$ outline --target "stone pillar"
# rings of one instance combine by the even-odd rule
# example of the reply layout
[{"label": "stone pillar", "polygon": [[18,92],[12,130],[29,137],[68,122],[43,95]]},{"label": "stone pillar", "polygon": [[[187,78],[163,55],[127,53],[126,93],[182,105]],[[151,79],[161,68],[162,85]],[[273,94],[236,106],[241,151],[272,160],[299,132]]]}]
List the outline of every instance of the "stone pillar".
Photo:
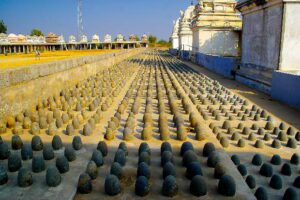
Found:
[{"label": "stone pillar", "polygon": [[185,50],[189,51],[192,50],[192,46],[193,36],[192,31],[190,25],[191,25],[191,21],[193,14],[194,9],[195,7],[191,5],[183,12],[182,10],[181,13],[181,17],[179,21],[179,34],[178,32],[179,38],[179,50],[183,50],[183,47],[185,47],[184,51]]}]

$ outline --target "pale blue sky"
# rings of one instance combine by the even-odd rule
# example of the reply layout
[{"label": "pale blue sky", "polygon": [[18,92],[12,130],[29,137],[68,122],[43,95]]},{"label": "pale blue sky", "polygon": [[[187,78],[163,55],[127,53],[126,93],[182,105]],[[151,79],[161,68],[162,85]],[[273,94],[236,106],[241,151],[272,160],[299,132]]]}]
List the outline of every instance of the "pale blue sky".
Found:
[{"label": "pale blue sky", "polygon": [[[85,33],[89,36],[95,34],[99,34],[102,40],[106,33],[111,34],[114,38],[118,33],[122,33],[126,38],[133,33],[140,35],[144,33],[157,35],[159,38],[168,39],[171,33],[173,20],[179,17],[179,10],[184,9],[192,2],[188,0],[83,0],[83,17]],[[0,19],[3,19],[8,27],[8,32],[28,34],[32,28],[40,28],[44,33],[53,32],[59,34],[63,34],[66,38],[71,34],[77,35],[77,0],[0,0]]]}]

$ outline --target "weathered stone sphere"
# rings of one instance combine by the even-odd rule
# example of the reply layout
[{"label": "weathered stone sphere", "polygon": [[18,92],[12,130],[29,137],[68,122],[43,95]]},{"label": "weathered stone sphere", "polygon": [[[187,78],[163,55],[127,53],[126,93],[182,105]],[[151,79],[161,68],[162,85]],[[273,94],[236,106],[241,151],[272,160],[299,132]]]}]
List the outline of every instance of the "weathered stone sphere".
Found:
[{"label": "weathered stone sphere", "polygon": [[8,180],[8,176],[7,171],[3,165],[0,165],[0,185],[6,184]]},{"label": "weathered stone sphere", "polygon": [[168,151],[164,151],[162,154],[161,159],[161,166],[165,166],[163,165],[168,162],[172,162],[173,164],[173,156],[172,152]]},{"label": "weathered stone sphere", "polygon": [[63,146],[62,140],[61,140],[60,136],[56,135],[55,135],[52,140],[52,146],[54,150],[58,150],[62,148]]},{"label": "weathered stone sphere", "polygon": [[295,149],[297,148],[297,143],[296,139],[292,138],[289,138],[287,143],[287,147],[289,147]]},{"label": "weathered stone sphere", "polygon": [[126,163],[126,157],[125,153],[122,149],[118,149],[116,153],[115,152],[114,162],[118,162],[121,166],[124,166]]},{"label": "weathered stone sphere", "polygon": [[298,198],[297,191],[293,188],[289,187],[285,192],[282,200],[298,200]]},{"label": "weathered stone sphere", "polygon": [[290,163],[295,165],[299,165],[300,161],[300,155],[296,153],[294,153],[291,158]]},{"label": "weathered stone sphere", "polygon": [[262,176],[271,177],[273,174],[273,169],[271,165],[267,163],[264,163],[261,167],[259,172]]},{"label": "weathered stone sphere", "polygon": [[163,195],[169,197],[173,197],[177,195],[178,191],[178,186],[176,180],[176,178],[174,176],[170,175],[168,176],[164,179],[163,185],[162,192]]},{"label": "weathered stone sphere", "polygon": [[171,175],[175,177],[176,177],[176,171],[174,166],[173,163],[169,162],[167,162],[163,167],[163,176],[164,180],[167,176]]},{"label": "weathered stone sphere", "polygon": [[151,175],[151,171],[150,170],[149,165],[144,162],[140,162],[142,163],[139,163],[137,171],[137,176],[140,177],[138,176],[143,176],[149,179]]},{"label": "weathered stone sphere", "polygon": [[66,157],[64,156],[59,156],[56,160],[56,166],[57,168],[61,174],[65,173],[69,171],[69,163]]},{"label": "weathered stone sphere", "polygon": [[225,167],[223,163],[220,162],[216,164],[214,171],[214,177],[218,179],[220,179],[224,174],[225,176],[226,171]]},{"label": "weathered stone sphere", "polygon": [[95,162],[91,160],[91,162],[90,160],[87,166],[86,171],[86,172],[90,177],[92,180],[96,179],[98,175],[98,168]]},{"label": "weathered stone sphere", "polygon": [[252,164],[258,166],[262,165],[262,161],[263,163],[262,158],[260,154],[256,154],[253,156],[252,163]]},{"label": "weathered stone sphere", "polygon": [[240,173],[242,176],[246,176],[248,172],[247,173],[247,169],[245,165],[241,164],[237,167],[237,168]]},{"label": "weathered stone sphere", "polygon": [[58,186],[61,182],[61,176],[59,170],[54,166],[49,166],[46,172],[46,182],[49,187],[54,187]]},{"label": "weathered stone sphere", "polygon": [[143,197],[147,195],[148,194],[150,190],[150,186],[149,185],[148,180],[147,178],[143,176],[139,176],[136,181],[135,186],[135,191],[136,195]]},{"label": "weathered stone sphere", "polygon": [[149,165],[151,164],[151,157],[148,152],[143,152],[139,155],[139,159],[138,163],[144,162]]},{"label": "weathered stone sphere", "polygon": [[188,142],[184,142],[181,147],[180,154],[182,156],[183,156],[185,152],[189,150],[194,151],[194,147],[193,147],[192,143]]},{"label": "weathered stone sphere", "polygon": [[238,156],[236,155],[232,155],[231,158],[232,162],[237,166],[240,165],[240,160]]},{"label": "weathered stone sphere", "polygon": [[86,173],[82,173],[84,174],[81,174],[78,181],[77,190],[79,193],[86,194],[90,193],[92,190],[92,184],[91,177]]},{"label": "weathered stone sphere", "polygon": [[10,154],[10,152],[7,144],[3,142],[4,143],[0,143],[0,159],[3,160],[8,158]]},{"label": "weathered stone sphere", "polygon": [[32,149],[30,145],[25,144],[22,146],[21,153],[22,160],[27,160],[32,159],[33,155]]},{"label": "weathered stone sphere", "polygon": [[32,170],[34,173],[38,173],[45,170],[45,162],[42,156],[34,156],[32,160]]},{"label": "weathered stone sphere", "polygon": [[273,189],[280,190],[282,187],[282,178],[278,175],[276,174],[272,176],[269,184],[271,188],[272,187]]},{"label": "weathered stone sphere", "polygon": [[191,179],[195,176],[197,175],[201,175],[201,176],[203,175],[202,172],[201,166],[199,162],[191,162],[191,163],[187,165],[186,172],[186,177],[190,179]]},{"label": "weathered stone sphere", "polygon": [[113,196],[119,194],[121,191],[121,187],[120,182],[117,176],[111,174],[107,176],[105,180],[105,186],[104,184],[106,194],[109,194],[107,195]]},{"label": "weathered stone sphere", "polygon": [[15,172],[19,170],[22,166],[22,162],[20,156],[17,154],[10,154],[10,156],[8,158],[8,170],[11,172]]},{"label": "weathered stone sphere", "polygon": [[218,192],[223,195],[226,196],[234,196],[236,192],[236,185],[234,180],[231,176],[227,175],[223,175],[220,179],[218,186]]},{"label": "weathered stone sphere", "polygon": [[27,187],[31,185],[32,185],[33,181],[33,179],[32,174],[30,170],[26,168],[23,168],[19,170],[18,175],[18,179],[17,177],[18,182],[18,186],[21,187]]},{"label": "weathered stone sphere", "polygon": [[108,153],[108,149],[107,145],[105,141],[100,141],[97,146],[97,149],[102,153],[103,157],[106,157]]},{"label": "weathered stone sphere", "polygon": [[102,166],[104,164],[103,157],[102,153],[100,151],[96,150],[94,150],[92,156],[91,160],[95,162],[97,166],[98,167]]},{"label": "weathered stone sphere", "polygon": [[54,157],[55,156],[54,153],[52,146],[48,145],[45,145],[43,148],[43,156],[45,160],[52,160]]},{"label": "weathered stone sphere", "polygon": [[276,154],[274,155],[273,155],[270,162],[274,165],[279,165],[283,162],[282,161],[281,157],[277,154]]},{"label": "weathered stone sphere", "polygon": [[213,143],[209,142],[207,142],[204,146],[203,151],[203,155],[204,157],[208,157],[211,153],[215,151],[215,147]]},{"label": "weathered stone sphere", "polygon": [[207,165],[208,167],[212,167],[214,168],[217,164],[218,163],[220,162],[220,158],[218,152],[214,151],[215,152],[211,153],[207,160]]},{"label": "weathered stone sphere", "polygon": [[43,143],[40,137],[38,136],[34,136],[31,141],[31,144],[32,150],[37,151],[41,151],[43,148]]},{"label": "weathered stone sphere", "polygon": [[76,153],[74,149],[72,148],[74,147],[68,146],[65,148],[64,155],[67,159],[70,163],[71,162],[75,160],[76,160]]},{"label": "weathered stone sphere", "polygon": [[254,177],[255,176],[249,175],[248,175],[246,179],[246,182],[248,186],[250,189],[254,189],[256,186],[256,181]]},{"label": "weathered stone sphere", "polygon": [[203,196],[207,194],[207,186],[205,180],[202,176],[198,175],[197,175],[193,177],[190,185],[190,193],[193,194],[193,195],[198,197]]},{"label": "weathered stone sphere", "polygon": [[92,135],[92,131],[93,133],[91,125],[88,123],[84,125],[83,132],[82,132],[84,136],[88,136]]},{"label": "weathered stone sphere", "polygon": [[23,144],[22,140],[19,135],[14,135],[13,137],[12,135],[11,145],[12,149],[17,150],[21,149],[23,145]]},{"label": "weathered stone sphere", "polygon": [[73,139],[72,143],[72,147],[76,150],[80,150],[82,147],[83,146],[82,141],[80,136],[75,136]]},{"label": "weathered stone sphere", "polygon": [[118,147],[118,149],[120,149],[124,151],[126,156],[128,155],[128,151],[127,146],[125,142],[121,142]]},{"label": "weathered stone sphere", "polygon": [[255,194],[254,194],[257,199],[258,200],[268,200],[268,195],[266,189],[264,187],[260,187],[256,190]]},{"label": "weathered stone sphere", "polygon": [[189,164],[193,162],[197,162],[198,160],[198,158],[196,154],[193,150],[189,150],[185,152],[183,156],[182,162],[183,166],[187,167],[188,165]]},{"label": "weathered stone sphere", "polygon": [[287,163],[286,163],[282,166],[281,171],[281,172],[283,175],[290,176],[291,176],[292,172],[291,166]]},{"label": "weathered stone sphere", "polygon": [[121,165],[117,162],[113,162],[111,166],[110,173],[111,174],[112,174],[118,177],[119,178],[121,178],[123,175],[123,169]]},{"label": "weathered stone sphere", "polygon": [[161,155],[162,155],[164,151],[168,151],[172,152],[172,148],[170,143],[168,142],[163,142],[161,146]]},{"label": "weathered stone sphere", "polygon": [[300,176],[299,176],[295,178],[293,185],[294,186],[298,188],[300,188]]},{"label": "weathered stone sphere", "polygon": [[144,142],[140,144],[138,152],[139,152],[139,156],[142,152],[147,152],[150,156],[151,154],[151,150],[149,146],[146,142]]}]

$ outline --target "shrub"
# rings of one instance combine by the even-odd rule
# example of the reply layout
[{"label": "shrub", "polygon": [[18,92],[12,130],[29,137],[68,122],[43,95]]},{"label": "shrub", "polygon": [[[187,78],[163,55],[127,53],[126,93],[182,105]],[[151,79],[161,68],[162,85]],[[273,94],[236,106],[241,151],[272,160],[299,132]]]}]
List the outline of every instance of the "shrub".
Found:
[{"label": "shrub", "polygon": [[[66,134],[70,136],[70,135],[74,135],[75,131],[73,125],[72,124],[68,124],[66,128]],[[78,127],[79,129],[79,126]]]},{"label": "shrub", "polygon": [[264,144],[261,140],[256,140],[255,145],[256,148],[264,148],[265,145]]},{"label": "shrub", "polygon": [[263,161],[262,162],[262,158],[260,154],[256,154],[253,156],[252,163],[252,164],[257,166],[261,166]]},{"label": "shrub", "polygon": [[129,141],[133,139],[133,130],[131,128],[127,127],[124,129],[123,135],[123,139],[126,141]]},{"label": "shrub", "polygon": [[90,178],[94,180],[95,179],[97,178],[98,174],[98,169],[96,163],[93,161],[89,161],[88,166],[87,164],[86,172],[90,177]]},{"label": "shrub", "polygon": [[92,133],[92,128],[90,124],[88,123],[84,125],[83,132],[82,132],[84,136],[90,136]]},{"label": "shrub", "polygon": [[298,188],[300,188],[300,176],[299,176],[295,178],[293,185]]},{"label": "shrub", "polygon": [[282,148],[281,147],[281,142],[279,140],[275,139],[274,139],[272,143],[272,147],[278,149]]},{"label": "shrub", "polygon": [[265,130],[273,130],[274,128],[274,126],[272,122],[268,121],[265,126]]},{"label": "shrub", "polygon": [[266,163],[264,163],[261,167],[259,173],[263,176],[267,177],[271,177],[273,174],[273,169],[271,165]]},{"label": "shrub", "polygon": [[174,166],[173,163],[169,162],[167,162],[163,167],[163,176],[164,180],[167,176],[171,175],[175,177],[176,177],[176,171]]},{"label": "shrub", "polygon": [[69,171],[69,163],[65,156],[59,156],[56,160],[56,166],[60,173],[65,173]]},{"label": "shrub", "polygon": [[139,152],[139,156],[142,152],[147,152],[150,156],[151,154],[151,150],[149,146],[146,142],[144,142],[140,144],[138,152]]},{"label": "shrub", "polygon": [[144,140],[150,140],[152,136],[152,127],[150,126],[148,126],[144,128],[142,132],[141,138]]},{"label": "shrub", "polygon": [[246,143],[244,139],[239,139],[237,144],[239,148],[240,147],[242,148],[246,146]]},{"label": "shrub", "polygon": [[121,187],[119,179],[114,175],[111,174],[107,176],[105,180],[105,186],[104,184],[106,194],[111,195],[109,196],[113,196],[119,194],[121,191]]},{"label": "shrub", "polygon": [[149,166],[151,163],[151,157],[149,153],[147,152],[141,152],[141,155],[140,153],[138,163],[144,162],[148,164]]},{"label": "shrub", "polygon": [[300,155],[296,153],[294,153],[291,158],[290,163],[295,165],[299,165],[300,161]]},{"label": "shrub", "polygon": [[280,131],[277,138],[281,141],[287,141],[287,137],[288,138],[286,133],[284,133],[281,131]]},{"label": "shrub", "polygon": [[187,131],[184,125],[179,125],[177,129],[177,139],[181,141],[185,141],[187,138]]},{"label": "shrub", "polygon": [[223,175],[220,179],[218,186],[218,192],[223,195],[226,196],[234,196],[236,192],[236,185],[234,180],[231,176],[227,175]]},{"label": "shrub", "polygon": [[207,186],[205,180],[202,176],[198,175],[197,175],[193,177],[190,185],[190,193],[197,197],[206,195],[207,193]]},{"label": "shrub", "polygon": [[174,163],[173,162],[173,156],[172,152],[168,151],[164,151],[162,154],[161,159],[161,166],[163,166],[168,162]]},{"label": "shrub", "polygon": [[177,195],[178,191],[178,187],[175,177],[171,175],[170,175],[166,177],[163,183],[163,186],[162,191],[163,195],[170,197],[173,197]]},{"label": "shrub", "polygon": [[257,199],[258,200],[268,200],[268,195],[266,189],[264,187],[260,187],[256,190],[255,194],[254,194]]},{"label": "shrub", "polygon": [[19,170],[17,179],[18,181],[18,186],[21,187],[27,187],[31,185],[32,185],[33,181],[33,178],[31,173],[29,169],[25,168],[23,168]]},{"label": "shrub", "polygon": [[150,190],[150,186],[148,182],[148,179],[147,178],[143,176],[139,176],[136,181],[135,186],[135,191],[136,195],[143,197],[147,195],[148,194]]},{"label": "shrub", "polygon": [[287,147],[289,147],[295,149],[297,148],[297,143],[296,139],[292,138],[289,138],[287,143]]},{"label": "shrub", "polygon": [[121,142],[118,147],[118,149],[120,149],[124,151],[126,156],[128,155],[128,151],[126,143],[122,142]]},{"label": "shrub", "polygon": [[256,181],[254,177],[255,176],[249,175],[248,175],[246,179],[246,182],[250,189],[254,189],[256,186]]},{"label": "shrub", "polygon": [[229,121],[228,120],[224,121],[224,122],[222,126],[222,129],[226,129],[231,128],[231,125]]},{"label": "shrub", "polygon": [[279,175],[275,174],[276,175],[273,175],[271,179],[269,185],[270,183],[270,185],[273,189],[280,190],[282,187],[282,179]]},{"label": "shrub", "polygon": [[92,184],[91,177],[86,173],[82,173],[84,174],[81,174],[78,181],[77,190],[79,193],[86,194],[90,193],[92,190]]}]

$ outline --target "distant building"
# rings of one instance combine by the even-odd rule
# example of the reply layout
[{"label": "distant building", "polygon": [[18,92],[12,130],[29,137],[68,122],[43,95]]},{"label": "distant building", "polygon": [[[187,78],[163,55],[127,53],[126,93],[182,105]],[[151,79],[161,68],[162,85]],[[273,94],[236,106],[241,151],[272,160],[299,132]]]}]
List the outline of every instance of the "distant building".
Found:
[{"label": "distant building", "polygon": [[112,36],[108,34],[106,34],[104,38],[104,42],[107,43],[113,42],[112,41]]},{"label": "distant building", "polygon": [[179,22],[180,18],[178,18],[174,23],[173,31],[172,34],[171,39],[172,43],[172,47],[173,49],[177,49],[178,51],[179,47],[179,32],[178,34],[179,28]]},{"label": "distant building", "polygon": [[58,37],[58,42],[61,43],[65,43],[64,36],[62,35]]},{"label": "distant building", "polygon": [[98,35],[96,35],[96,34],[92,36],[92,43],[100,43],[100,39]]},{"label": "distant building", "polygon": [[137,35],[133,34],[131,34],[129,38],[129,41],[137,41]]},{"label": "distant building", "polygon": [[17,43],[18,42],[18,38],[17,35],[16,35],[12,33],[10,33],[7,37],[8,42],[13,43]]},{"label": "distant building", "polygon": [[144,34],[143,36],[142,34],[142,39],[140,39],[144,42],[148,42],[148,35]]},{"label": "distant building", "polygon": [[69,43],[76,43],[76,37],[74,35],[70,35],[69,38]]},{"label": "distant building", "polygon": [[124,36],[122,34],[118,34],[116,40],[116,42],[123,42],[124,40]]},{"label": "distant building", "polygon": [[46,35],[46,42],[49,43],[57,43],[59,39],[59,37],[55,34],[50,32],[48,35],[47,37]]},{"label": "distant building", "polygon": [[193,34],[191,28],[191,22],[193,17],[193,13],[195,6],[191,5],[184,11],[180,11],[181,15],[179,22],[179,33],[178,31],[179,39],[179,50],[185,50],[189,51],[192,50],[193,40]]},{"label": "distant building", "polygon": [[82,35],[80,39],[80,43],[87,43],[88,41],[88,39],[86,35]]},{"label": "distant building", "polygon": [[8,41],[8,39],[7,34],[3,33],[0,33],[0,43],[7,43]]}]

